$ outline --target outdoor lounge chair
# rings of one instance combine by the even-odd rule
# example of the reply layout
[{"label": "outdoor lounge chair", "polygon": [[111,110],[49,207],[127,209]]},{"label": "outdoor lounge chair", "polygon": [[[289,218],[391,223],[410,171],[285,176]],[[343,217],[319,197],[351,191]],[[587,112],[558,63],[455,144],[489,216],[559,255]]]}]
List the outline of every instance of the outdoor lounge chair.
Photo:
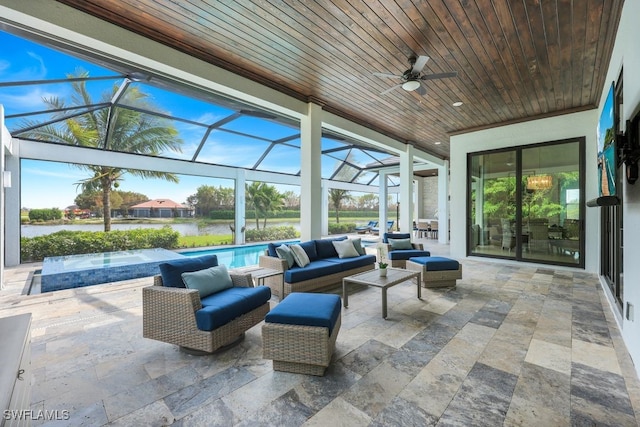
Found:
[{"label": "outdoor lounge chair", "polygon": [[[154,276],[154,285],[143,288],[143,337],[177,345],[185,352],[198,355],[211,353],[240,341],[244,336],[244,332],[262,321],[269,310],[270,288],[265,286],[254,287],[251,274],[226,274],[228,282],[224,288],[217,285],[220,281],[225,282],[219,270],[214,281],[215,286],[211,287],[206,275],[202,278],[199,273],[217,267],[217,257],[213,255],[170,261],[160,265],[161,275]],[[188,282],[191,288],[185,287],[183,273],[196,273],[196,277],[192,276]],[[199,283],[192,283],[196,278]]]},{"label": "outdoor lounge chair", "polygon": [[358,234],[362,234],[370,232],[372,228],[377,226],[378,222],[376,221],[369,221],[367,225],[361,226],[356,227],[355,230]]},{"label": "outdoor lounge chair", "polygon": [[[383,232],[391,232],[392,229],[395,223],[394,219],[389,221],[387,221],[387,225],[386,230],[383,230]],[[379,226],[378,228],[376,224],[376,227],[372,227],[371,230],[371,232],[375,235],[379,235]]]}]

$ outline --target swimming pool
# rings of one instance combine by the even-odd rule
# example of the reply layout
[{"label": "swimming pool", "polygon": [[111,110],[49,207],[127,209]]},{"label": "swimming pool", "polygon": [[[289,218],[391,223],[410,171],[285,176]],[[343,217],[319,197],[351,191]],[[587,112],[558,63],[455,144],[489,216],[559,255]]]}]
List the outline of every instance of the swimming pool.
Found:
[{"label": "swimming pool", "polygon": [[[269,244],[257,244],[255,245],[236,246],[227,248],[220,248],[205,250],[200,250],[180,252],[181,255],[189,256],[192,257],[212,254],[218,256],[218,264],[227,266],[229,268],[236,268],[255,265],[259,264],[259,256],[263,255]],[[283,243],[297,243],[300,241],[288,241]]]},{"label": "swimming pool", "polygon": [[68,256],[48,257],[44,258],[41,274],[41,292],[48,292],[94,285],[98,284],[151,276],[159,273],[158,265],[169,260],[184,258],[181,254],[169,250],[157,248],[125,251],[72,255]]}]

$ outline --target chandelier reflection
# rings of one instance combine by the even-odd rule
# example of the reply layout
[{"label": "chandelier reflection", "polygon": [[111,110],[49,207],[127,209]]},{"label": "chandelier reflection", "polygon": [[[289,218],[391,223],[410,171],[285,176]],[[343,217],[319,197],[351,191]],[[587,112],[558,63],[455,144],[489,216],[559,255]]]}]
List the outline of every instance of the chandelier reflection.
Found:
[{"label": "chandelier reflection", "polygon": [[545,190],[551,188],[553,184],[551,175],[535,175],[527,177],[527,190]]}]

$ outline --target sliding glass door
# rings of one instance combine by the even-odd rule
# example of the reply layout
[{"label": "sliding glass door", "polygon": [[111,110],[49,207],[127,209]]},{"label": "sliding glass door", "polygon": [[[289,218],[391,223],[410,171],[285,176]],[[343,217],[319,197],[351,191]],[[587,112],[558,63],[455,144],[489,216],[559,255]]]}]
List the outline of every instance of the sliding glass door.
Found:
[{"label": "sliding glass door", "polygon": [[468,193],[468,255],[475,255],[515,259],[524,261],[584,267],[584,188],[582,175],[584,160],[584,138],[561,142],[519,147],[506,150],[469,154]]}]

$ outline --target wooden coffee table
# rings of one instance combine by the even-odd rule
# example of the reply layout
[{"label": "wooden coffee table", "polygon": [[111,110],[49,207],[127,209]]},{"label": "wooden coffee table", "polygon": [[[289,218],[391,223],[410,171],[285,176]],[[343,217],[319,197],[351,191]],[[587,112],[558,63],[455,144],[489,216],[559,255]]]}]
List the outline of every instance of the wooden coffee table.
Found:
[{"label": "wooden coffee table", "polygon": [[415,278],[417,286],[417,298],[421,299],[420,272],[404,270],[405,269],[387,268],[387,277],[380,277],[379,270],[376,269],[350,276],[343,278],[342,284],[343,286],[343,304],[346,309],[348,305],[347,283],[351,283],[377,287],[382,289],[382,317],[387,319],[387,289],[403,282],[407,280]]}]

